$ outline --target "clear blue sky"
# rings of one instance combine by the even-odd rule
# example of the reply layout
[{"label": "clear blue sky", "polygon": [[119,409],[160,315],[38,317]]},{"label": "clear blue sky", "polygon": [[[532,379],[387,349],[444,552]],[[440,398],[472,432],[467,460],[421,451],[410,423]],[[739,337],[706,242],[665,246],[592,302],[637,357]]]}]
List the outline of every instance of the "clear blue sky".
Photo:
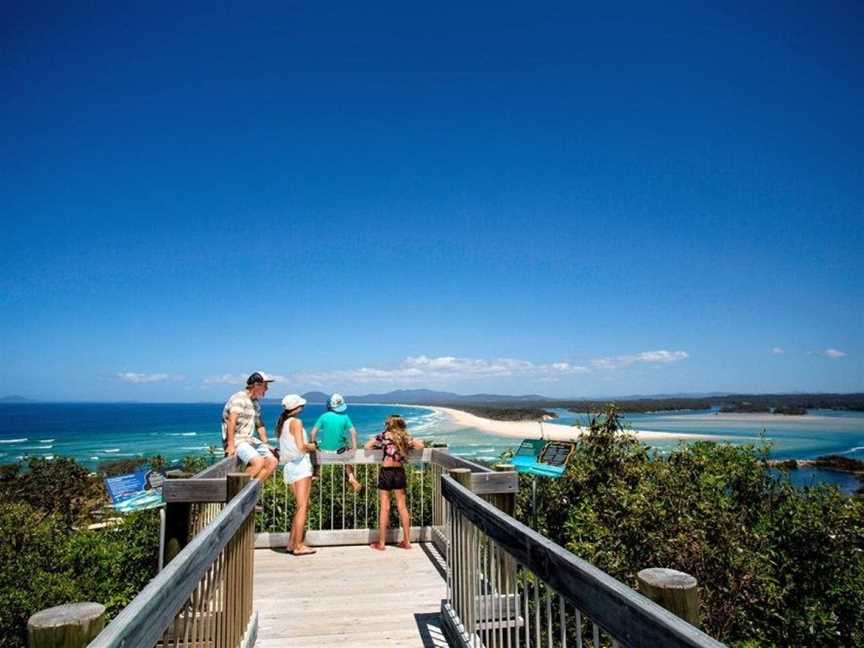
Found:
[{"label": "clear blue sky", "polygon": [[221,8],[208,3],[98,3],[6,3],[0,23],[0,215],[0,394],[69,400],[221,400],[250,371],[260,367],[284,378],[274,394],[317,388],[367,393],[403,387],[576,396],[709,391],[864,390],[864,10],[860,3],[785,3],[706,8],[702,4],[522,5],[273,3]]}]

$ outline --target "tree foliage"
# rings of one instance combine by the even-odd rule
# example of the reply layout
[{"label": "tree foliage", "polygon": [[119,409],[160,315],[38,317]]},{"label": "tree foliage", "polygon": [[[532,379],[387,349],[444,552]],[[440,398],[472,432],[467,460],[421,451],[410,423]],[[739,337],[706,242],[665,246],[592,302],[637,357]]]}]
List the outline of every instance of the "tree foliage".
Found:
[{"label": "tree foliage", "polygon": [[52,461],[31,458],[26,471],[5,469],[0,485],[0,633],[0,648],[21,648],[26,645],[26,624],[29,617],[39,610],[65,603],[95,601],[106,606],[109,617],[114,615],[132,599],[156,573],[158,560],[159,526],[158,512],[152,510],[126,515],[103,528],[88,529],[92,511],[104,505],[105,495],[101,482],[73,460],[59,458]]},{"label": "tree foliage", "polygon": [[518,514],[538,531],[635,588],[637,571],[655,566],[678,569],[696,577],[700,584],[704,625],[708,633],[734,645],[785,646],[864,646],[864,503],[827,486],[798,490],[771,472],[765,463],[767,449],[700,442],[680,446],[667,455],[655,454],[623,431],[614,407],[591,421],[590,431],[578,444],[564,476],[558,481],[539,479],[535,503],[531,501],[531,488],[520,488]]}]

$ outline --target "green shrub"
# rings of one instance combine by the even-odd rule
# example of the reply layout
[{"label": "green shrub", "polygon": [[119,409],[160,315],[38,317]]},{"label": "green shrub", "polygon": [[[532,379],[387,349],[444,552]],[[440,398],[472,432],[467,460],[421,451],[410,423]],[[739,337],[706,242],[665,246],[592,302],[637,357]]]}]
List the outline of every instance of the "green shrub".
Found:
[{"label": "green shrub", "polygon": [[60,604],[85,601],[96,601],[106,606],[109,619],[128,604],[155,574],[157,569],[159,536],[159,517],[157,511],[145,511],[128,515],[113,526],[92,530],[70,530],[57,513],[45,513],[24,502],[0,504],[0,648],[20,648],[26,645],[26,624],[29,617],[37,611]]},{"label": "green shrub", "polygon": [[538,479],[536,502],[531,502],[531,487],[520,488],[517,514],[538,531],[635,588],[637,571],[647,567],[669,567],[692,574],[701,584],[703,626],[708,633],[736,646],[751,641],[761,646],[864,646],[864,504],[825,485],[801,491],[771,474],[765,462],[767,450],[702,442],[679,446],[667,456],[654,454],[623,431],[614,408],[591,422],[591,431],[578,444],[564,476],[558,480]]},{"label": "green shrub", "polygon": [[57,514],[61,522],[68,527],[72,527],[77,521],[88,519],[90,512],[104,503],[104,491],[101,480],[91,478],[87,470],[73,459],[60,457],[50,460],[44,458],[30,457],[27,463],[27,469],[23,471],[16,471],[11,477],[0,482],[0,492],[7,501],[25,502],[45,513]]},{"label": "green shrub", "polygon": [[101,529],[87,529],[94,511],[106,505],[106,498],[101,479],[91,475],[72,459],[59,458],[52,461],[34,458],[28,461],[25,469],[5,470],[0,481],[0,625],[0,648],[22,647],[26,645],[26,622],[33,613],[45,608],[70,602],[94,601],[104,604],[110,618],[126,605],[157,572],[160,516],[153,510],[130,514]]},{"label": "green shrub", "polygon": [[57,516],[40,512],[25,502],[0,504],[0,648],[18,648],[26,645],[26,623],[30,615],[39,610],[74,600],[77,591],[74,581],[68,573],[62,549],[69,532]]}]

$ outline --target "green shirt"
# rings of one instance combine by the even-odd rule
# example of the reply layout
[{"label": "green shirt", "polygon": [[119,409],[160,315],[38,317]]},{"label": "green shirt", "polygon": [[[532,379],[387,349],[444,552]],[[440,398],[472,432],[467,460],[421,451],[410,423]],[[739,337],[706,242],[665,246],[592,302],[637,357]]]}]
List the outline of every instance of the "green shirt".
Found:
[{"label": "green shirt", "polygon": [[321,415],[316,422],[315,426],[318,430],[316,439],[319,443],[320,449],[327,451],[335,451],[343,447],[350,446],[350,431],[354,426],[347,414],[328,411]]}]

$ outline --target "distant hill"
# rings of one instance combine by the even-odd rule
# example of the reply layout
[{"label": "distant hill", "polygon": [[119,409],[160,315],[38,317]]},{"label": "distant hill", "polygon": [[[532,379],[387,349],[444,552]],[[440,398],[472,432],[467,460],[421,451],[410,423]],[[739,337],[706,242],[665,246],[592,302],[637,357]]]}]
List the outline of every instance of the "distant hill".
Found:
[{"label": "distant hill", "polygon": [[[530,402],[534,403],[550,401],[547,397],[539,395],[504,395],[480,393],[480,394],[463,395],[455,393],[425,389],[401,389],[384,393],[357,395],[345,395],[345,399],[348,404],[399,404],[422,405],[466,403],[480,404],[485,403],[515,403]],[[318,391],[310,391],[301,395],[310,403],[319,404],[326,403],[331,394]],[[262,402],[274,404],[281,402],[281,399],[267,398]]]},{"label": "distant hill", "polygon": [[11,404],[20,403],[30,403],[35,401],[19,395],[8,395],[6,396],[0,397],[0,403],[7,403]]}]

